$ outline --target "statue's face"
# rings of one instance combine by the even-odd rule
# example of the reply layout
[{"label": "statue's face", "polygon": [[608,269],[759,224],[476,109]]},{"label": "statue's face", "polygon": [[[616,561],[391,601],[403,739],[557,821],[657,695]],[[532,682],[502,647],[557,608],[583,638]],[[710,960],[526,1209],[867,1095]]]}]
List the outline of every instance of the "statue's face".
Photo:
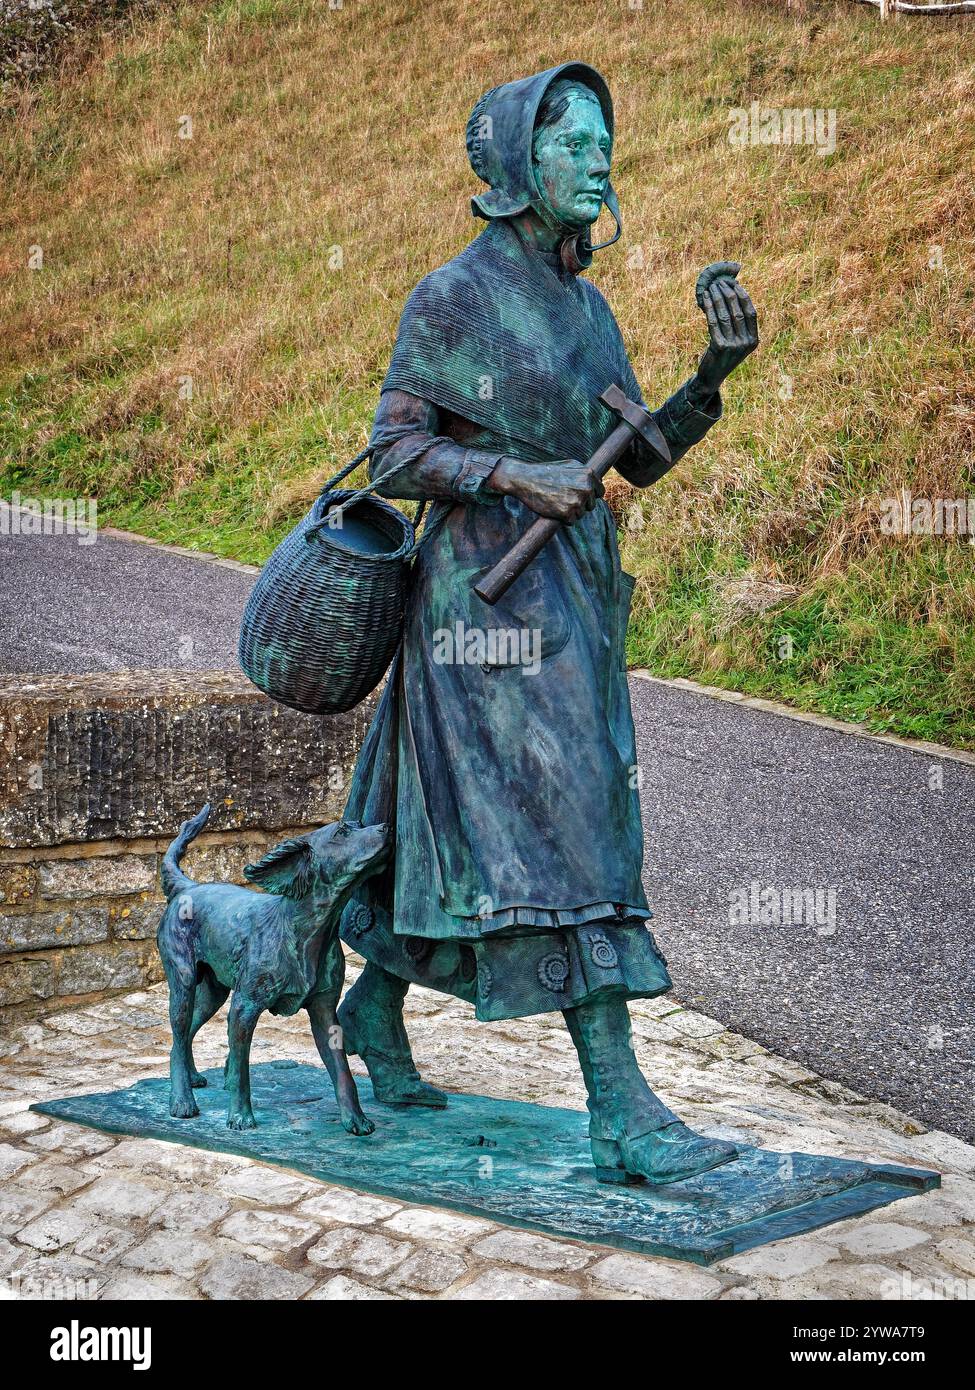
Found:
[{"label": "statue's face", "polygon": [[535,138],[533,152],[536,179],[551,211],[563,226],[581,229],[593,223],[599,214],[610,173],[611,139],[598,102],[581,95],[571,97],[567,109],[557,123],[538,132]]}]

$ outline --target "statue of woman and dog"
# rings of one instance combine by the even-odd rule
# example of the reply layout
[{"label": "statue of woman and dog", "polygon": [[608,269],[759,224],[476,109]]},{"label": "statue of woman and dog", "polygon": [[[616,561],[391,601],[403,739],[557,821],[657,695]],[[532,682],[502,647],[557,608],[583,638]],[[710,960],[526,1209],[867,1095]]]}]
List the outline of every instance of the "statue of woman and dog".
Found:
[{"label": "statue of woman and dog", "polygon": [[[406,304],[372,428],[370,474],[385,497],[431,502],[425,544],[415,558],[402,644],[358,760],[345,813],[349,827],[390,826],[396,851],[353,885],[341,917],[341,936],[367,963],[337,1012],[344,1048],[362,1057],[380,1102],[442,1108],[449,1099],[417,1073],[402,1018],[410,982],[462,997],[484,1021],[561,1011],[579,1058],[588,1094],[592,1156],[601,1181],[669,1183],[734,1160],[733,1145],[693,1133],[657,1096],[635,1061],[627,1000],[655,997],[672,987],[666,964],[647,924],[651,914],[642,884],[643,838],[624,644],[633,580],[621,570],[615,525],[597,471],[586,466],[617,421],[601,397],[615,386],[636,410],[643,401],[616,322],[602,294],[580,274],[592,260],[591,231],[604,205],[621,226],[610,174],[614,125],[608,85],[592,67],[573,62],[493,89],[477,102],[466,130],[470,163],[487,188],[471,204],[486,226],[464,251],[421,281]],[[696,288],[710,338],[695,373],[649,419],[615,463],[625,480],[643,489],[660,479],[721,418],[721,383],[758,345],[755,311],[730,262],[704,270]],[[332,1016],[342,978],[334,930],[317,971],[285,986],[319,1023]],[[476,591],[540,516],[558,524],[550,540],[494,603]],[[186,1111],[191,1063],[188,1046],[180,1083]],[[255,879],[276,878],[274,860]]]}]

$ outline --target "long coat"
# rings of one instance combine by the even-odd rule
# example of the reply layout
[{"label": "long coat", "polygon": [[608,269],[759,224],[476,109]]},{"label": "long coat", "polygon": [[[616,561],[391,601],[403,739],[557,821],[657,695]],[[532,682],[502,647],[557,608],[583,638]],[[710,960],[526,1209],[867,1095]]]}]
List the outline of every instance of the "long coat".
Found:
[{"label": "long coat", "polygon": [[[428,524],[431,533],[416,560],[402,648],[357,764],[346,813],[352,818],[396,822],[395,867],[367,885],[343,918],[343,936],[354,948],[396,974],[469,997],[485,1019],[569,1007],[605,987],[633,996],[660,993],[671,982],[645,922],[651,915],[642,884],[643,842],[634,733],[626,678],[624,642],[634,580],[621,571],[615,524],[603,500],[572,526],[564,526],[497,605],[488,607],[472,590],[476,578],[500,559],[536,517],[519,500],[481,495],[474,500],[438,501]],[[531,462],[588,458],[617,422],[597,398],[610,383],[642,401],[616,320],[595,285],[566,273],[525,244],[504,218],[491,223],[460,255],[422,280],[404,310],[372,440],[378,454],[397,438],[382,407],[388,392],[408,393],[440,412],[428,442],[462,436],[465,447]],[[654,415],[676,459],[718,418],[694,409],[682,389]],[[517,103],[507,139],[531,141],[531,110],[520,128]],[[495,123],[495,146],[506,131]]]}]

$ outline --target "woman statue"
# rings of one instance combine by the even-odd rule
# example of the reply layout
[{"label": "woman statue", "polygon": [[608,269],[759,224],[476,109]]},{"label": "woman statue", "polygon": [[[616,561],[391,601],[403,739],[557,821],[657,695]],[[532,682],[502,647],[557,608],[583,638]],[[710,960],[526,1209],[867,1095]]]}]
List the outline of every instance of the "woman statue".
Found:
[{"label": "woman statue", "polygon": [[[428,538],[417,558],[402,647],[357,764],[346,816],[396,823],[396,863],[348,906],[342,936],[368,963],[339,1012],[346,1047],[364,1058],[379,1101],[443,1107],[448,1099],[416,1073],[401,1014],[409,981],[461,996],[487,1021],[561,1010],[578,1053],[589,1097],[591,1150],[601,1180],[667,1182],[705,1171],[737,1156],[732,1145],[693,1134],[655,1094],[634,1059],[627,1000],[661,995],[672,983],[647,923],[651,915],[641,881],[643,842],[624,643],[633,579],[621,571],[614,520],[585,461],[619,421],[597,398],[610,383],[642,402],[618,326],[603,296],[577,272],[592,258],[588,234],[604,204],[620,223],[610,175],[614,115],[608,87],[596,70],[575,62],[493,89],[475,105],[466,133],[473,171],[489,186],[471,204],[487,226],[461,254],[423,279],[407,301],[371,435],[373,479],[402,465],[382,490],[388,497],[429,500]],[[670,462],[638,437],[617,467],[630,484],[649,487],[720,419],[720,382],[757,344],[755,311],[730,262],[704,271],[697,287],[711,337],[697,371],[653,416],[669,447]],[[471,588],[540,515],[565,524],[496,606],[486,605]]]}]

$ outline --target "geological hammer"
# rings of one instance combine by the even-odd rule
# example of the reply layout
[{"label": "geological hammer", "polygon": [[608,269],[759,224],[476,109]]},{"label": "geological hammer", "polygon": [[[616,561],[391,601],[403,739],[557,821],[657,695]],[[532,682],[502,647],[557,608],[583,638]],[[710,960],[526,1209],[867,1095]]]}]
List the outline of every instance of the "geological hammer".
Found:
[{"label": "geological hammer", "polygon": [[[635,436],[639,435],[663,464],[670,465],[671,457],[667,443],[651,414],[645,407],[630,400],[618,386],[610,384],[598,399],[620,418],[620,422],[592,455],[586,466],[592,476],[601,477],[618,461],[631,445]],[[474,584],[474,593],[489,605],[498,601],[564,523],[554,518],[539,517],[500,561]]]}]

